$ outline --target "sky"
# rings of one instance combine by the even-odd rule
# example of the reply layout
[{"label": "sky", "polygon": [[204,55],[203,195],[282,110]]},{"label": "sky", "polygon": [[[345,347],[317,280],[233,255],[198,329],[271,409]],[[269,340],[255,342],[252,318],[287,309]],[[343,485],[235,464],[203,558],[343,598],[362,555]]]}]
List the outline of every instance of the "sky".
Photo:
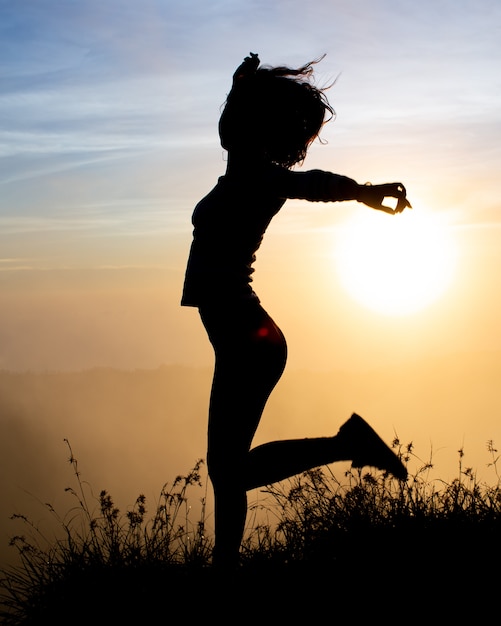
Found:
[{"label": "sky", "polygon": [[[417,315],[395,318],[373,313],[351,299],[340,285],[334,266],[336,230],[349,216],[370,213],[355,203],[318,206],[290,201],[270,229],[256,264],[255,287],[269,311],[289,330],[298,348],[290,354],[292,365],[326,368],[344,363],[352,367],[402,359],[389,345],[403,342],[409,356],[501,348],[501,336],[494,324],[501,306],[495,285],[499,231],[498,172],[499,166],[501,9],[496,1],[448,2],[310,2],[307,9],[296,2],[176,2],[60,2],[0,2],[1,121],[0,216],[0,367],[7,369],[62,370],[97,366],[156,367],[164,363],[207,364],[212,358],[195,311],[178,307],[191,231],[191,210],[225,170],[225,156],[218,142],[217,121],[235,68],[249,51],[257,51],[263,63],[296,65],[327,55],[317,67],[317,84],[336,83],[327,93],[337,113],[311,151],[302,169],[318,167],[350,176],[360,182],[404,182],[415,213],[439,215],[459,245],[458,268],[446,294]],[[315,345],[305,349],[292,333],[302,336],[313,323]],[[335,353],[319,355],[319,342]]]},{"label": "sky", "polygon": [[[130,0],[0,0],[0,369],[17,372],[67,372],[99,367],[129,369],[168,366],[210,367],[214,359],[196,311],[179,305],[191,233],[191,211],[224,172],[226,156],[218,143],[217,122],[236,67],[250,51],[258,53],[263,64],[299,65],[326,55],[316,66],[316,84],[330,87],[326,93],[337,114],[313,146],[301,169],[322,168],[352,177],[360,183],[403,182],[413,207],[399,217],[376,213],[355,202],[324,204],[289,201],[271,224],[258,255],[254,284],[263,304],[285,332],[289,347],[288,370],[367,372],[437,372],[442,358],[495,381],[501,352],[499,269],[501,265],[501,202],[498,195],[501,158],[501,4],[496,0],[311,0],[307,4],[291,0],[144,0],[140,3]],[[365,284],[361,297],[351,290],[356,279],[344,270],[356,260],[373,273],[372,283],[387,275],[401,282],[385,284],[393,294],[422,285],[424,295],[404,313],[372,306]],[[473,434],[480,442],[501,436],[497,396],[491,385],[482,399],[485,431]],[[421,235],[408,241],[398,229],[392,244],[384,237],[397,223]],[[461,403],[461,389],[451,395],[451,415]],[[446,268],[443,280],[431,295],[426,289]],[[354,239],[347,240],[351,219],[357,222]],[[380,267],[375,263],[387,248],[391,252]]]}]

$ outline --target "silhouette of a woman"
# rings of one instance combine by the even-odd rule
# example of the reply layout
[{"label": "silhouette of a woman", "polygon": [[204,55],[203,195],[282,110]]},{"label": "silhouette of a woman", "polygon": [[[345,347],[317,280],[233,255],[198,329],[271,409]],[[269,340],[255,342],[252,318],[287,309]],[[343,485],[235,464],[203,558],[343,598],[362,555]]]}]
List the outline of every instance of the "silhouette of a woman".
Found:
[{"label": "silhouette of a woman", "polygon": [[[407,472],[401,461],[360,416],[353,414],[335,436],[276,441],[250,449],[268,397],[284,371],[287,353],[284,335],[262,306],[251,286],[255,256],[269,223],[289,198],[326,202],[355,200],[388,213],[399,213],[409,206],[403,184],[361,185],[347,177],[321,170],[293,171],[292,167],[303,162],[309,147],[333,113],[323,90],[316,87],[312,82],[314,61],[298,68],[260,66],[258,55],[251,53],[237,69],[219,123],[221,144],[228,154],[226,173],[194,209],[192,220],[194,228],[181,305],[197,307],[215,353],[215,365],[209,407],[207,463],[215,500],[215,539],[213,565],[231,569],[238,564],[247,511],[247,492],[322,465],[349,459],[354,467],[373,466],[389,472],[399,479],[406,479]],[[397,198],[395,210],[382,204],[385,197]]]}]

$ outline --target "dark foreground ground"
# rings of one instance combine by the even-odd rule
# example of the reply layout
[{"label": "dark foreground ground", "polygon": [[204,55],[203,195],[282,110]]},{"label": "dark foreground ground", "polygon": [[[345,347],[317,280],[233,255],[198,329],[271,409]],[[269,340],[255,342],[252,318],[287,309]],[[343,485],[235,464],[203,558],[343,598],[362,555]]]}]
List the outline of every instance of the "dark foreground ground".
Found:
[{"label": "dark foreground ground", "polygon": [[246,563],[239,571],[226,575],[216,573],[212,568],[195,566],[142,567],[119,570],[99,567],[82,572],[54,587],[32,612],[30,619],[15,624],[55,626],[153,624],[286,624],[347,623],[355,625],[377,622],[387,624],[460,624],[499,623],[501,612],[499,601],[501,582],[500,535],[496,532],[481,532],[461,532],[423,533],[412,542],[395,533],[388,537],[373,537],[357,542],[347,540],[345,550],[339,550],[336,559],[329,558],[327,550],[306,562],[280,563],[255,561]]}]

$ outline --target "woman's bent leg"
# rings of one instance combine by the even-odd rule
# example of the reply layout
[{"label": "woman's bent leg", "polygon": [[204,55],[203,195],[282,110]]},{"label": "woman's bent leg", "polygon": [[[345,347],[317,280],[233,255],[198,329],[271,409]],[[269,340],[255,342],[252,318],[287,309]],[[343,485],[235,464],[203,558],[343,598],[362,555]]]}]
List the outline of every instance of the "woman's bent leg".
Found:
[{"label": "woman's bent leg", "polygon": [[339,461],[352,461],[352,467],[373,466],[392,474],[397,478],[404,480],[407,478],[407,470],[397,456],[359,415],[353,414],[341,428],[336,436],[319,438],[286,440],[271,442],[259,446],[249,451],[246,481],[247,490],[271,484],[316,467]]}]

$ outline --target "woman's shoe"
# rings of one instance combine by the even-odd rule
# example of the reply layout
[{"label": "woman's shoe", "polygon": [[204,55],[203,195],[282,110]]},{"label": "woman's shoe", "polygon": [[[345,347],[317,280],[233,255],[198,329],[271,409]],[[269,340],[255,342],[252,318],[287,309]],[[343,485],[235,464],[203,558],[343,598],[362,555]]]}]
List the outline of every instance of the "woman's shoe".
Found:
[{"label": "woman's shoe", "polygon": [[406,480],[408,475],[407,470],[399,458],[384,442],[362,417],[354,413],[345,424],[342,425],[337,436],[342,439],[346,439],[346,444],[347,448],[352,450],[351,458],[352,462],[352,467],[359,468],[366,466],[371,466],[390,473],[397,478],[401,480]]}]

